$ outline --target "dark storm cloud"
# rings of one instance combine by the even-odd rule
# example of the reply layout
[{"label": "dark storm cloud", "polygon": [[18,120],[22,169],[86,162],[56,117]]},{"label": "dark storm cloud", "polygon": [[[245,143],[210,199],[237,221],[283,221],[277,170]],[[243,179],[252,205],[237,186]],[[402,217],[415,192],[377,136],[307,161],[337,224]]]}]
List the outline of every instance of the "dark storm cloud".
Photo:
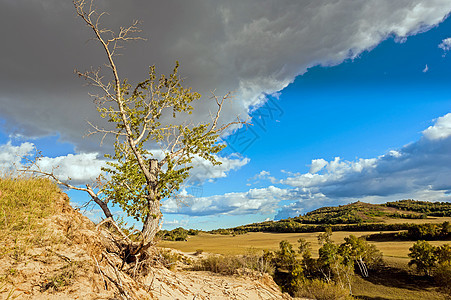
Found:
[{"label": "dark storm cloud", "polygon": [[[203,94],[204,101],[194,117],[203,118],[212,107],[207,104],[209,91],[215,89],[219,96],[228,91],[236,91],[235,101],[225,109],[224,121],[233,119],[237,114],[246,115],[250,106],[262,104],[264,93],[271,94],[282,89],[310,67],[319,64],[327,65],[336,64],[373,47],[390,35],[403,37],[439,23],[451,9],[451,3],[446,0],[423,1],[419,0],[325,1],[171,1],[125,1],[97,1],[99,9],[110,12],[104,19],[106,25],[114,29],[138,19],[142,21],[143,35],[148,41],[129,44],[118,59],[122,75],[134,81],[145,78],[148,65],[156,64],[159,70],[166,73],[172,69],[175,59],[181,62],[181,72],[187,83]],[[98,120],[93,104],[87,95],[88,89],[72,72],[75,67],[82,70],[105,63],[101,49],[93,42],[86,43],[91,33],[75,16],[71,1],[51,0],[0,0],[0,29],[2,41],[0,60],[0,117],[7,120],[5,131],[34,136],[60,133],[62,139],[73,142],[81,151],[96,151],[99,143],[95,138],[81,139],[87,129],[86,120]]]}]

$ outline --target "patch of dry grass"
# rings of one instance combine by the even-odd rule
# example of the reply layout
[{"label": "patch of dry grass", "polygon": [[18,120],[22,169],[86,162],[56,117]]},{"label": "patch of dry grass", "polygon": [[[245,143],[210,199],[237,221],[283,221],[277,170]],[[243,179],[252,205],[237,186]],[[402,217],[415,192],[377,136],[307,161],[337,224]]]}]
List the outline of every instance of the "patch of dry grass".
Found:
[{"label": "patch of dry grass", "polygon": [[383,223],[389,224],[410,223],[417,224],[432,223],[436,224],[446,222],[444,221],[451,222],[451,217],[437,217],[429,216],[425,219],[412,219],[392,218],[384,218]]},{"label": "patch of dry grass", "polygon": [[37,178],[0,178],[0,258],[6,255],[12,256],[16,259],[19,259],[27,249],[37,246],[42,246],[49,237],[42,223],[42,219],[49,216],[55,212],[56,205],[53,200],[56,199],[60,191],[56,185],[49,180]]}]

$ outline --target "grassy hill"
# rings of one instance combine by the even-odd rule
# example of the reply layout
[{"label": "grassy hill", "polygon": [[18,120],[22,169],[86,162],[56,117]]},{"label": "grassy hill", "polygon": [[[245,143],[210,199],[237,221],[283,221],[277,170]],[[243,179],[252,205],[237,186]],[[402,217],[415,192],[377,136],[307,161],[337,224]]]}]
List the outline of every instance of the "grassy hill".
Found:
[{"label": "grassy hill", "polygon": [[268,221],[240,226],[232,228],[212,230],[210,233],[217,234],[239,234],[247,232],[316,232],[323,231],[326,227],[331,226],[334,231],[384,231],[407,230],[413,226],[426,223],[437,224],[451,221],[451,203],[443,202],[432,202],[409,200],[400,200],[402,201],[390,202],[383,204],[372,204],[361,202],[357,202],[345,205],[334,207],[323,207],[294,218],[284,219],[277,221]]}]

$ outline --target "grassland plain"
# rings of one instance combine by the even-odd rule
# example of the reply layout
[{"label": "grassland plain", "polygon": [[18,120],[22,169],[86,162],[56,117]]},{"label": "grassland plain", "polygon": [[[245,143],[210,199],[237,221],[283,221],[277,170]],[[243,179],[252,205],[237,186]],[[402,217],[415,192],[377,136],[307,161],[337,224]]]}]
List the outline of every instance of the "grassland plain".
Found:
[{"label": "grassland plain", "polygon": [[[223,235],[204,233],[200,233],[195,236],[189,236],[187,241],[183,242],[165,241],[160,241],[158,245],[161,247],[166,247],[189,253],[201,249],[206,252],[228,255],[237,255],[244,254],[251,249],[258,250],[277,250],[281,240],[287,240],[293,244],[297,244],[298,239],[303,238],[311,244],[313,256],[317,256],[319,246],[317,238],[319,232],[307,233],[277,233],[255,232],[248,233],[234,236],[230,235]],[[382,242],[371,242],[383,253],[384,257],[394,257],[408,260],[409,249],[414,242],[412,241],[386,241]],[[349,231],[339,231],[332,234],[333,242],[340,243],[344,242],[344,238],[350,235],[354,235],[358,237],[380,232],[365,231],[361,232]],[[433,246],[441,245],[447,241],[429,241]]]},{"label": "grassland plain", "polygon": [[[434,282],[429,278],[415,274],[414,268],[409,268],[408,263],[410,259],[408,257],[409,249],[415,241],[385,241],[383,242],[372,242],[383,254],[383,258],[386,263],[384,268],[368,278],[354,277],[352,285],[353,294],[357,299],[374,300],[432,300],[447,299],[445,295],[439,291]],[[175,249],[187,253],[193,253],[200,249],[206,252],[227,255],[238,255],[259,252],[266,250],[278,250],[280,240],[286,240],[297,246],[297,240],[303,238],[310,243],[313,256],[317,259],[319,246],[317,237],[319,233],[277,233],[252,232],[240,235],[224,235],[204,233],[194,236],[189,236],[186,242],[160,241],[158,246]],[[341,244],[348,235],[363,236],[379,232],[361,232],[339,231],[332,234],[333,241]],[[450,241],[429,241],[435,246],[441,245]]]}]

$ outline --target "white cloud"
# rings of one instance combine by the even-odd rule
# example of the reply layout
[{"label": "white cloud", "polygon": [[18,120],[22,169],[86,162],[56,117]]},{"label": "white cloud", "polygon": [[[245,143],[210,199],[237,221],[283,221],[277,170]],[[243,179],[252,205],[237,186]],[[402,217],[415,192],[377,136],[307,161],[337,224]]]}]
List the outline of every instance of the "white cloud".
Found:
[{"label": "white cloud", "polygon": [[62,181],[69,181],[75,185],[91,183],[101,174],[101,167],[106,165],[105,161],[98,158],[99,154],[97,153],[83,153],[79,154],[70,154],[53,158],[45,157],[40,158],[37,164],[43,172],[52,172]]},{"label": "white cloud", "polygon": [[[72,184],[78,184],[89,183],[99,176],[101,170],[100,168],[105,165],[105,161],[98,159],[98,153],[83,153],[81,154],[70,154],[53,158],[47,157],[40,157],[36,163],[41,171],[49,173],[53,172],[60,180],[66,181],[70,178]],[[30,162],[23,160],[27,158],[33,161],[36,154],[36,149],[33,143],[25,142],[17,146],[13,146],[10,141],[9,143],[0,146],[0,168],[4,173],[11,172],[15,173],[19,170],[23,169]]]},{"label": "white cloud", "polygon": [[451,38],[445,38],[447,39],[443,39],[442,42],[438,45],[439,49],[440,47],[444,52],[443,56],[446,56],[446,54],[451,48]]},{"label": "white cloud", "polygon": [[[279,181],[274,177],[270,175],[272,174],[268,171],[262,170],[261,172],[248,179],[248,181],[254,181],[253,184],[259,183],[261,179],[262,180],[268,180],[273,184],[277,183]],[[247,184],[250,185],[252,184]]]},{"label": "white cloud", "polygon": [[9,143],[0,146],[0,175],[13,174],[17,171],[16,170],[21,168],[22,162],[22,158],[27,156],[31,154],[35,149],[33,144],[28,142],[23,143],[18,146],[13,146],[10,141]]},{"label": "white cloud", "polygon": [[280,200],[290,198],[290,191],[272,186],[269,187],[261,189],[252,189],[247,192],[239,193],[227,193],[223,195],[218,195],[206,197],[196,197],[189,195],[181,199],[173,198],[167,200],[163,202],[162,211],[166,214],[181,214],[193,216],[220,215],[237,215],[274,213]]},{"label": "white cloud", "polygon": [[190,172],[190,177],[189,181],[195,183],[195,184],[204,182],[204,181],[212,179],[223,178],[227,176],[228,172],[240,169],[242,167],[250,162],[250,159],[245,157],[239,157],[235,158],[231,157],[214,157],[222,163],[219,165],[213,165],[208,161],[196,156],[193,161],[193,168]]},{"label": "white cloud", "polygon": [[429,68],[427,64],[426,64],[424,69],[421,71],[424,73],[428,72]]},{"label": "white cloud", "polygon": [[[37,164],[42,171],[56,175],[61,181],[69,181],[74,185],[92,183],[101,173],[101,168],[106,165],[105,160],[99,158],[99,153],[82,153],[78,154],[70,154],[53,158],[44,156],[39,158]],[[196,184],[202,183],[207,180],[226,177],[229,171],[237,170],[248,163],[251,159],[240,157],[215,157],[222,164],[218,165],[213,165],[208,161],[196,156],[193,161],[193,168],[190,173],[189,182]],[[14,146],[10,142],[0,146],[0,169],[4,173],[12,172],[23,167],[24,162],[22,158],[35,155],[35,147],[33,143],[25,142],[18,146]],[[163,157],[161,151],[154,151],[156,157]]]},{"label": "white cloud", "polygon": [[313,174],[318,172],[324,168],[328,163],[323,159],[313,159],[311,165],[310,170],[309,172]]},{"label": "white cloud", "polygon": [[425,130],[423,131],[423,135],[428,139],[432,140],[443,139],[449,137],[451,134],[451,113],[450,113],[438,118],[435,123],[435,124],[429,127]]}]

